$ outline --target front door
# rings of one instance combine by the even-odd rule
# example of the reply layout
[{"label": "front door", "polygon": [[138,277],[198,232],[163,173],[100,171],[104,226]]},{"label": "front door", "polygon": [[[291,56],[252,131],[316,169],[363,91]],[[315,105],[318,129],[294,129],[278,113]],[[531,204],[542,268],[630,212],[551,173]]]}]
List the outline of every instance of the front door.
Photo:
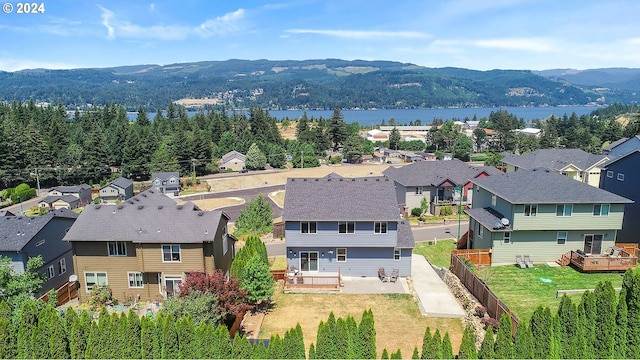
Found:
[{"label": "front door", "polygon": [[602,245],[603,235],[601,234],[584,234],[584,252],[587,254],[601,254],[602,249]]},{"label": "front door", "polygon": [[306,251],[302,251],[304,252],[300,252],[300,271],[313,271],[318,272],[318,252]]}]

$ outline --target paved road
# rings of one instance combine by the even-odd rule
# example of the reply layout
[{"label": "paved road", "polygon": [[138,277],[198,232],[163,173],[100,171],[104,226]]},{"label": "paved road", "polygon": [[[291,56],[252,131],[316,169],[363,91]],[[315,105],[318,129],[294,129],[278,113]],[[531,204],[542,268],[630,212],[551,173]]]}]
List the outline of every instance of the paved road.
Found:
[{"label": "paved road", "polygon": [[[458,238],[458,222],[456,221],[446,225],[424,225],[421,227],[412,227],[412,231],[416,242],[422,242],[431,240],[436,239],[440,240],[441,239]],[[468,221],[462,221],[460,224],[460,233],[463,234],[468,230]]]},{"label": "paved road", "polygon": [[37,206],[42,199],[46,196],[46,192],[45,191],[41,191],[42,196],[30,199],[19,204],[12,205],[4,208],[1,210],[7,210],[17,215],[29,210],[32,206]]},{"label": "paved road", "polygon": [[179,197],[183,200],[188,201],[207,199],[234,197],[241,198],[245,200],[244,204],[227,207],[223,208],[225,213],[231,217],[230,222],[236,222],[241,210],[245,208],[248,203],[256,198],[259,194],[263,194],[263,197],[268,201],[272,208],[273,214],[273,218],[277,218],[282,216],[282,209],[273,202],[268,196],[268,194],[275,191],[284,190],[284,185],[275,185],[266,187],[246,189],[222,192],[210,193],[206,193],[184,196]]}]

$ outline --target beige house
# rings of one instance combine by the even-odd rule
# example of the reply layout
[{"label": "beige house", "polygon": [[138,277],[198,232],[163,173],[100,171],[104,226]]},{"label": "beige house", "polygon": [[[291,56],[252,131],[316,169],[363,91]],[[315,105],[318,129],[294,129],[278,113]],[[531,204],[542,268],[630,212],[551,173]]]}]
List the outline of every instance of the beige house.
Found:
[{"label": "beige house", "polygon": [[232,151],[222,156],[219,165],[220,170],[226,170],[239,171],[245,168],[245,155],[236,151]]},{"label": "beige house", "polygon": [[130,299],[145,301],[161,300],[175,293],[188,272],[211,272],[219,268],[228,274],[235,252],[235,240],[227,231],[228,216],[222,211],[200,211],[190,202],[182,205],[152,204],[130,200],[114,206],[92,205],[87,207],[63,239],[72,245],[74,267],[78,277],[80,302],[86,302],[95,286],[108,286],[112,291],[113,297],[123,301]]}]

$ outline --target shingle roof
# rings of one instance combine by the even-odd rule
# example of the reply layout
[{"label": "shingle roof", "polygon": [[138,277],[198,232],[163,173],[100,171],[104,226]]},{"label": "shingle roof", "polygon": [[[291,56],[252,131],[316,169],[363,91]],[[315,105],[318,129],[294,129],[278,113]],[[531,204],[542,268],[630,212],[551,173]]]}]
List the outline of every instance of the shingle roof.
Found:
[{"label": "shingle roof", "polygon": [[133,205],[163,205],[170,206],[177,205],[175,201],[154,188],[150,188],[125,201],[127,203]]},{"label": "shingle roof", "polygon": [[544,168],[529,170],[522,170],[506,174],[502,176],[493,176],[475,179],[472,182],[513,204],[558,203],[633,203],[633,201],[601,189],[597,188]]},{"label": "shingle roof", "polygon": [[452,181],[457,185],[461,185],[466,183],[484,171],[491,176],[502,174],[501,171],[493,167],[484,166],[482,167],[475,167],[467,164],[457,159],[443,161],[422,161],[399,167],[390,167],[383,171],[384,175],[404,186],[436,186],[448,179]]},{"label": "shingle roof", "polygon": [[22,216],[12,216],[0,217],[0,251],[19,251],[50,222],[53,218],[64,218],[77,219],[79,215],[67,209],[51,210],[47,215],[34,217]]},{"label": "shingle roof", "polygon": [[91,205],[86,207],[64,238],[65,241],[131,241],[135,243],[200,243],[214,240],[219,223],[222,216],[229,217],[220,210],[212,211],[192,211],[193,207],[174,204],[170,206],[160,205],[147,205],[131,204],[125,202],[116,206]]},{"label": "shingle roof", "polygon": [[533,152],[521,155],[508,154],[502,160],[504,163],[516,166],[523,169],[533,169],[541,167],[545,167],[557,171],[564,169],[569,165],[573,165],[582,171],[590,168],[608,156],[602,155],[591,154],[579,149],[541,149]]},{"label": "shingle roof", "polygon": [[504,226],[501,221],[505,217],[495,210],[491,208],[473,208],[465,210],[465,211],[469,216],[477,221],[481,224],[486,228],[497,231],[512,231],[510,225]]},{"label": "shingle roof", "polygon": [[0,216],[13,216],[16,215],[11,212],[7,210],[0,210]]},{"label": "shingle roof", "polygon": [[123,177],[120,177],[103,186],[101,189],[109,186],[112,185],[116,186],[120,188],[125,189],[132,185],[132,183],[130,180]]},{"label": "shingle roof", "polygon": [[45,197],[41,202],[44,202],[50,205],[54,203],[55,201],[62,200],[70,204],[77,202],[79,202],[79,198],[77,196],[70,194],[66,194],[68,195],[61,195],[63,196],[55,195],[50,195]]},{"label": "shingle roof", "polygon": [[640,149],[635,149],[626,154],[614,157],[610,160],[603,164],[601,166],[602,169],[606,169],[612,164],[620,160],[624,159],[637,153],[640,153]]},{"label": "shingle roof", "polygon": [[602,149],[605,151],[610,151],[621,144],[625,142],[630,139],[628,137],[624,137],[611,143],[607,146]]},{"label": "shingle roof", "polygon": [[383,177],[353,178],[344,178],[337,176],[327,176],[323,178],[289,178],[286,183],[283,216],[283,221],[295,221],[304,220],[327,221],[347,220],[360,221],[397,221],[401,219],[396,197],[394,183],[390,180]]},{"label": "shingle roof", "polygon": [[403,220],[398,223],[398,235],[396,248],[415,248],[415,243],[410,224],[407,220]]},{"label": "shingle roof", "polygon": [[59,192],[66,193],[79,193],[81,189],[82,190],[91,189],[91,188],[92,187],[87,184],[80,184],[82,185],[72,186],[61,186],[53,187],[49,190],[58,190]]},{"label": "shingle roof", "polygon": [[231,151],[222,156],[221,161],[223,163],[225,163],[235,158],[236,158],[241,161],[245,161],[245,155],[241,153],[234,150],[235,151]]},{"label": "shingle roof", "polygon": [[173,177],[179,178],[179,172],[155,172],[153,173],[152,174],[152,180],[158,179],[163,180],[167,180]]}]

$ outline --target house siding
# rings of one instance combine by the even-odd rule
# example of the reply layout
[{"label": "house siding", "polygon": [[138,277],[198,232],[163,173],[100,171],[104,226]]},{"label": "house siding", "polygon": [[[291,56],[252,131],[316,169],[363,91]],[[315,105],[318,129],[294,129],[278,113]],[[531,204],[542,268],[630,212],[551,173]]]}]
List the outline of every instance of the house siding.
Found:
[{"label": "house siding", "polygon": [[602,250],[614,245],[616,237],[616,230],[602,230],[598,231],[584,230],[567,230],[567,239],[566,244],[560,245],[556,243],[557,237],[557,231],[513,231],[511,234],[511,244],[503,244],[503,233],[499,232],[490,233],[493,244],[492,253],[492,265],[505,264],[511,264],[515,263],[516,255],[529,255],[533,262],[553,262],[561,258],[562,255],[572,250],[584,250],[584,234],[603,234]]},{"label": "house siding", "polygon": [[[344,262],[337,262],[337,247],[297,247],[287,246],[287,263],[289,267],[294,267],[300,270],[300,257],[299,253],[302,251],[318,251],[318,275],[322,275],[322,273],[338,273],[338,270],[342,276],[367,277],[377,277],[379,267],[384,267],[389,275],[394,268],[399,269],[399,275],[405,277],[411,275],[411,249],[399,249],[401,252],[400,260],[394,260],[394,247],[380,248],[346,247],[347,251],[347,260]],[[312,276],[315,272],[309,272]],[[329,254],[330,250],[333,254]]]},{"label": "house siding", "polygon": [[597,230],[620,229],[622,225],[622,221],[624,212],[624,204],[610,204],[609,216],[593,216],[593,210],[594,204],[573,204],[572,215],[567,217],[556,216],[556,204],[538,204],[537,216],[533,217],[524,217],[524,204],[514,205],[515,212],[513,216],[512,224],[513,230],[571,230],[590,229]]},{"label": "house siding", "polygon": [[614,148],[609,152],[609,155],[616,156],[620,156],[625,155],[632,151],[640,148],[640,139],[636,136],[630,138],[626,141],[620,144]]},{"label": "house siding", "polygon": [[304,234],[300,233],[300,221],[287,221],[285,224],[285,234],[287,246],[294,247],[320,246],[357,247],[392,247],[396,245],[397,241],[397,223],[392,221],[388,222],[388,229],[386,234],[374,234],[374,222],[355,222],[355,233],[349,234],[342,234],[338,233],[338,222],[317,222],[317,234]]},{"label": "house siding", "polygon": [[[609,165],[606,169],[601,172],[600,188],[627,198],[633,200],[634,204],[625,204],[622,229],[618,233],[618,241],[622,243],[640,243],[640,204],[640,170],[640,153],[636,152],[625,157]],[[633,142],[640,148],[640,140],[635,136]],[[613,178],[607,177],[607,171],[613,171]],[[624,174],[624,181],[618,180],[618,174]],[[624,145],[632,141],[628,141],[614,149],[615,150]]]},{"label": "house siding", "polygon": [[492,193],[476,185],[474,187],[474,193],[472,196],[472,208],[484,208],[488,207],[492,208],[500,213],[511,221],[513,220],[512,215],[513,209],[513,205],[505,200],[499,196],[496,196],[496,203],[495,207],[492,203]]}]

